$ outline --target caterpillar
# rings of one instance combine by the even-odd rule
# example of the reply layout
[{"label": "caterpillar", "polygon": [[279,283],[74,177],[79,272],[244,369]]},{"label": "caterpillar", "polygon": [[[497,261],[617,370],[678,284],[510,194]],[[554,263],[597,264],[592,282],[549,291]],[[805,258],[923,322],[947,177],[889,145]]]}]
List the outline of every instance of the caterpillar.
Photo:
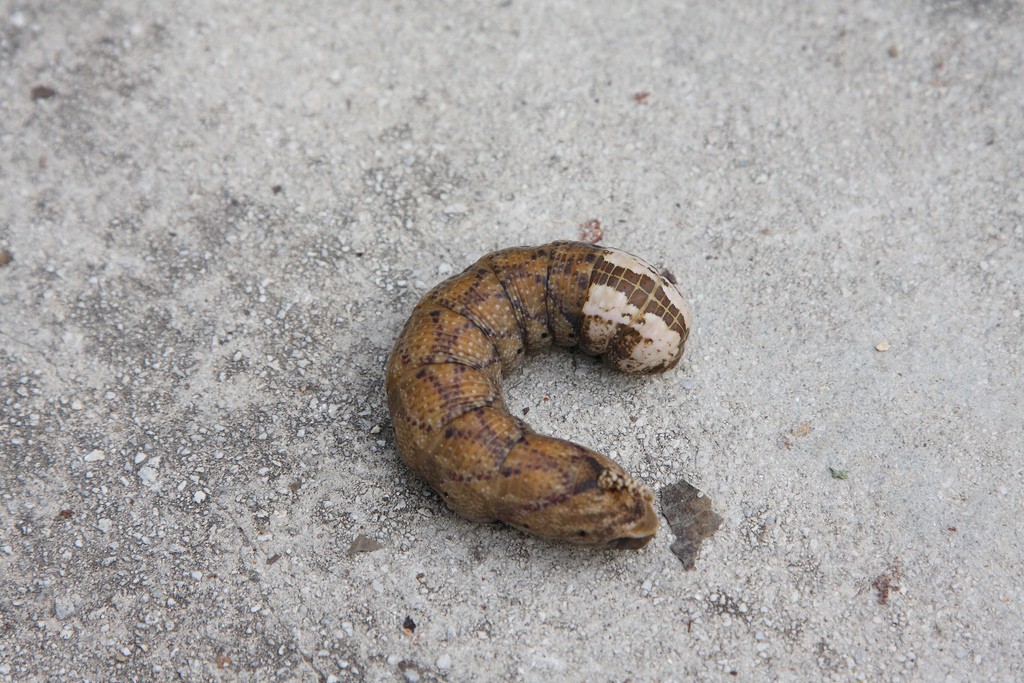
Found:
[{"label": "caterpillar", "polygon": [[507,410],[502,393],[502,378],[520,365],[526,352],[552,346],[577,347],[626,372],[651,374],[669,370],[679,363],[690,328],[691,309],[677,288],[648,263],[626,252],[579,242],[555,242],[544,246],[508,248],[487,254],[469,268],[434,287],[416,305],[394,345],[386,366],[386,391],[398,453],[407,466],[427,481],[453,511],[474,522],[501,522],[540,537],[609,548],[641,548],[653,538],[659,526],[651,491],[614,461],[583,446],[537,433]]}]

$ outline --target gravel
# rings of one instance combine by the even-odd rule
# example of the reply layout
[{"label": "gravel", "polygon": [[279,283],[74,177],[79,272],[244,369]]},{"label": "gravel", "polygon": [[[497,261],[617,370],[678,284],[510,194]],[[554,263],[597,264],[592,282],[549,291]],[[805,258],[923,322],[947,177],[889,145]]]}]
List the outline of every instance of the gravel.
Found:
[{"label": "gravel", "polygon": [[[340,681],[611,680],[1012,680],[1022,678],[1024,389],[1020,340],[1024,337],[1024,13],[1016,2],[598,3],[137,3],[121,1],[0,4],[0,575],[0,680],[321,680]],[[694,303],[696,324],[683,365],[663,378],[621,377],[580,354],[545,353],[507,380],[508,407],[536,428],[609,453],[654,489],[685,478],[710,497],[724,522],[685,572],[665,530],[642,552],[589,552],[458,519],[397,460],[383,390],[383,362],[410,309],[426,289],[494,248],[595,235],[671,271]]]}]

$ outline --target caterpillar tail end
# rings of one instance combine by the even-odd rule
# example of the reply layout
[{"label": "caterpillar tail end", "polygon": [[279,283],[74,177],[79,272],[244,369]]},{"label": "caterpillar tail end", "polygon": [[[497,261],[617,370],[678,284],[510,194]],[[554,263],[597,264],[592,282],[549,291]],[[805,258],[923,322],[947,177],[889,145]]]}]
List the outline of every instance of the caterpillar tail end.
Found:
[{"label": "caterpillar tail end", "polygon": [[494,510],[497,518],[520,530],[546,538],[587,546],[614,549],[636,549],[644,547],[657,533],[659,526],[652,492],[609,458],[572,442],[530,433],[510,452],[503,465],[496,498],[501,504]]},{"label": "caterpillar tail end", "polygon": [[[658,517],[653,506],[653,494],[644,486],[636,482],[627,474],[628,480],[624,484],[632,489],[631,494],[638,500],[641,511],[640,515],[621,527],[618,536],[605,542],[602,546],[611,549],[639,549],[645,547],[655,536],[660,526]],[[620,479],[619,473],[612,470],[606,470],[604,475],[612,475],[616,479]],[[618,481],[611,482],[612,486],[624,485]],[[599,484],[602,477],[599,477]]]}]

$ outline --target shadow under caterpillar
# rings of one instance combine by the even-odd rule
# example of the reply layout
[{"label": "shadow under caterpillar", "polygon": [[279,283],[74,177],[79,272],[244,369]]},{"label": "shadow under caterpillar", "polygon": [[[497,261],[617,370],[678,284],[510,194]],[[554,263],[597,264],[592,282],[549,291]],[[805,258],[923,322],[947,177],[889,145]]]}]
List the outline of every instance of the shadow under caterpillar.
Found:
[{"label": "shadow under caterpillar", "polygon": [[453,511],[478,523],[499,521],[542,537],[584,545],[640,549],[652,539],[659,527],[651,491],[611,459],[575,443],[535,433],[526,423],[508,412],[502,394],[502,378],[520,364],[526,352],[555,344],[602,356],[607,364],[629,373],[659,373],[674,367],[681,358],[690,327],[690,307],[675,286],[645,261],[621,251],[578,242],[555,242],[544,246],[511,248],[490,253],[459,274],[437,285],[417,304],[395,344],[387,364],[386,388],[399,456],[437,491]]}]

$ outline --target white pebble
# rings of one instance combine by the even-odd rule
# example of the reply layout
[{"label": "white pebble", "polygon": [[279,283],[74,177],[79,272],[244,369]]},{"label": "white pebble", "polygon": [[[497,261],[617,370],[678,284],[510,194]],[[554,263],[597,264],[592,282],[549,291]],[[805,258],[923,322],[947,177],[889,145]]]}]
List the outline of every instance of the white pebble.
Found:
[{"label": "white pebble", "polygon": [[147,465],[139,469],[138,475],[143,485],[149,487],[155,483],[157,479],[157,470]]},{"label": "white pebble", "polygon": [[55,599],[54,606],[54,612],[57,619],[62,620],[74,614],[76,609],[72,600],[67,597],[59,597]]},{"label": "white pebble", "polygon": [[196,503],[200,503],[204,502],[207,496],[206,492],[202,490],[197,490],[193,496],[193,501]]},{"label": "white pebble", "polygon": [[438,657],[436,661],[436,667],[441,670],[446,670],[450,668],[451,664],[451,657],[446,653]]},{"label": "white pebble", "polygon": [[92,462],[101,461],[105,459],[105,454],[102,450],[98,449],[94,449],[85,455],[83,459],[87,462]]},{"label": "white pebble", "polygon": [[112,521],[107,518],[103,518],[97,521],[97,528],[103,533],[108,533],[112,528]]}]

